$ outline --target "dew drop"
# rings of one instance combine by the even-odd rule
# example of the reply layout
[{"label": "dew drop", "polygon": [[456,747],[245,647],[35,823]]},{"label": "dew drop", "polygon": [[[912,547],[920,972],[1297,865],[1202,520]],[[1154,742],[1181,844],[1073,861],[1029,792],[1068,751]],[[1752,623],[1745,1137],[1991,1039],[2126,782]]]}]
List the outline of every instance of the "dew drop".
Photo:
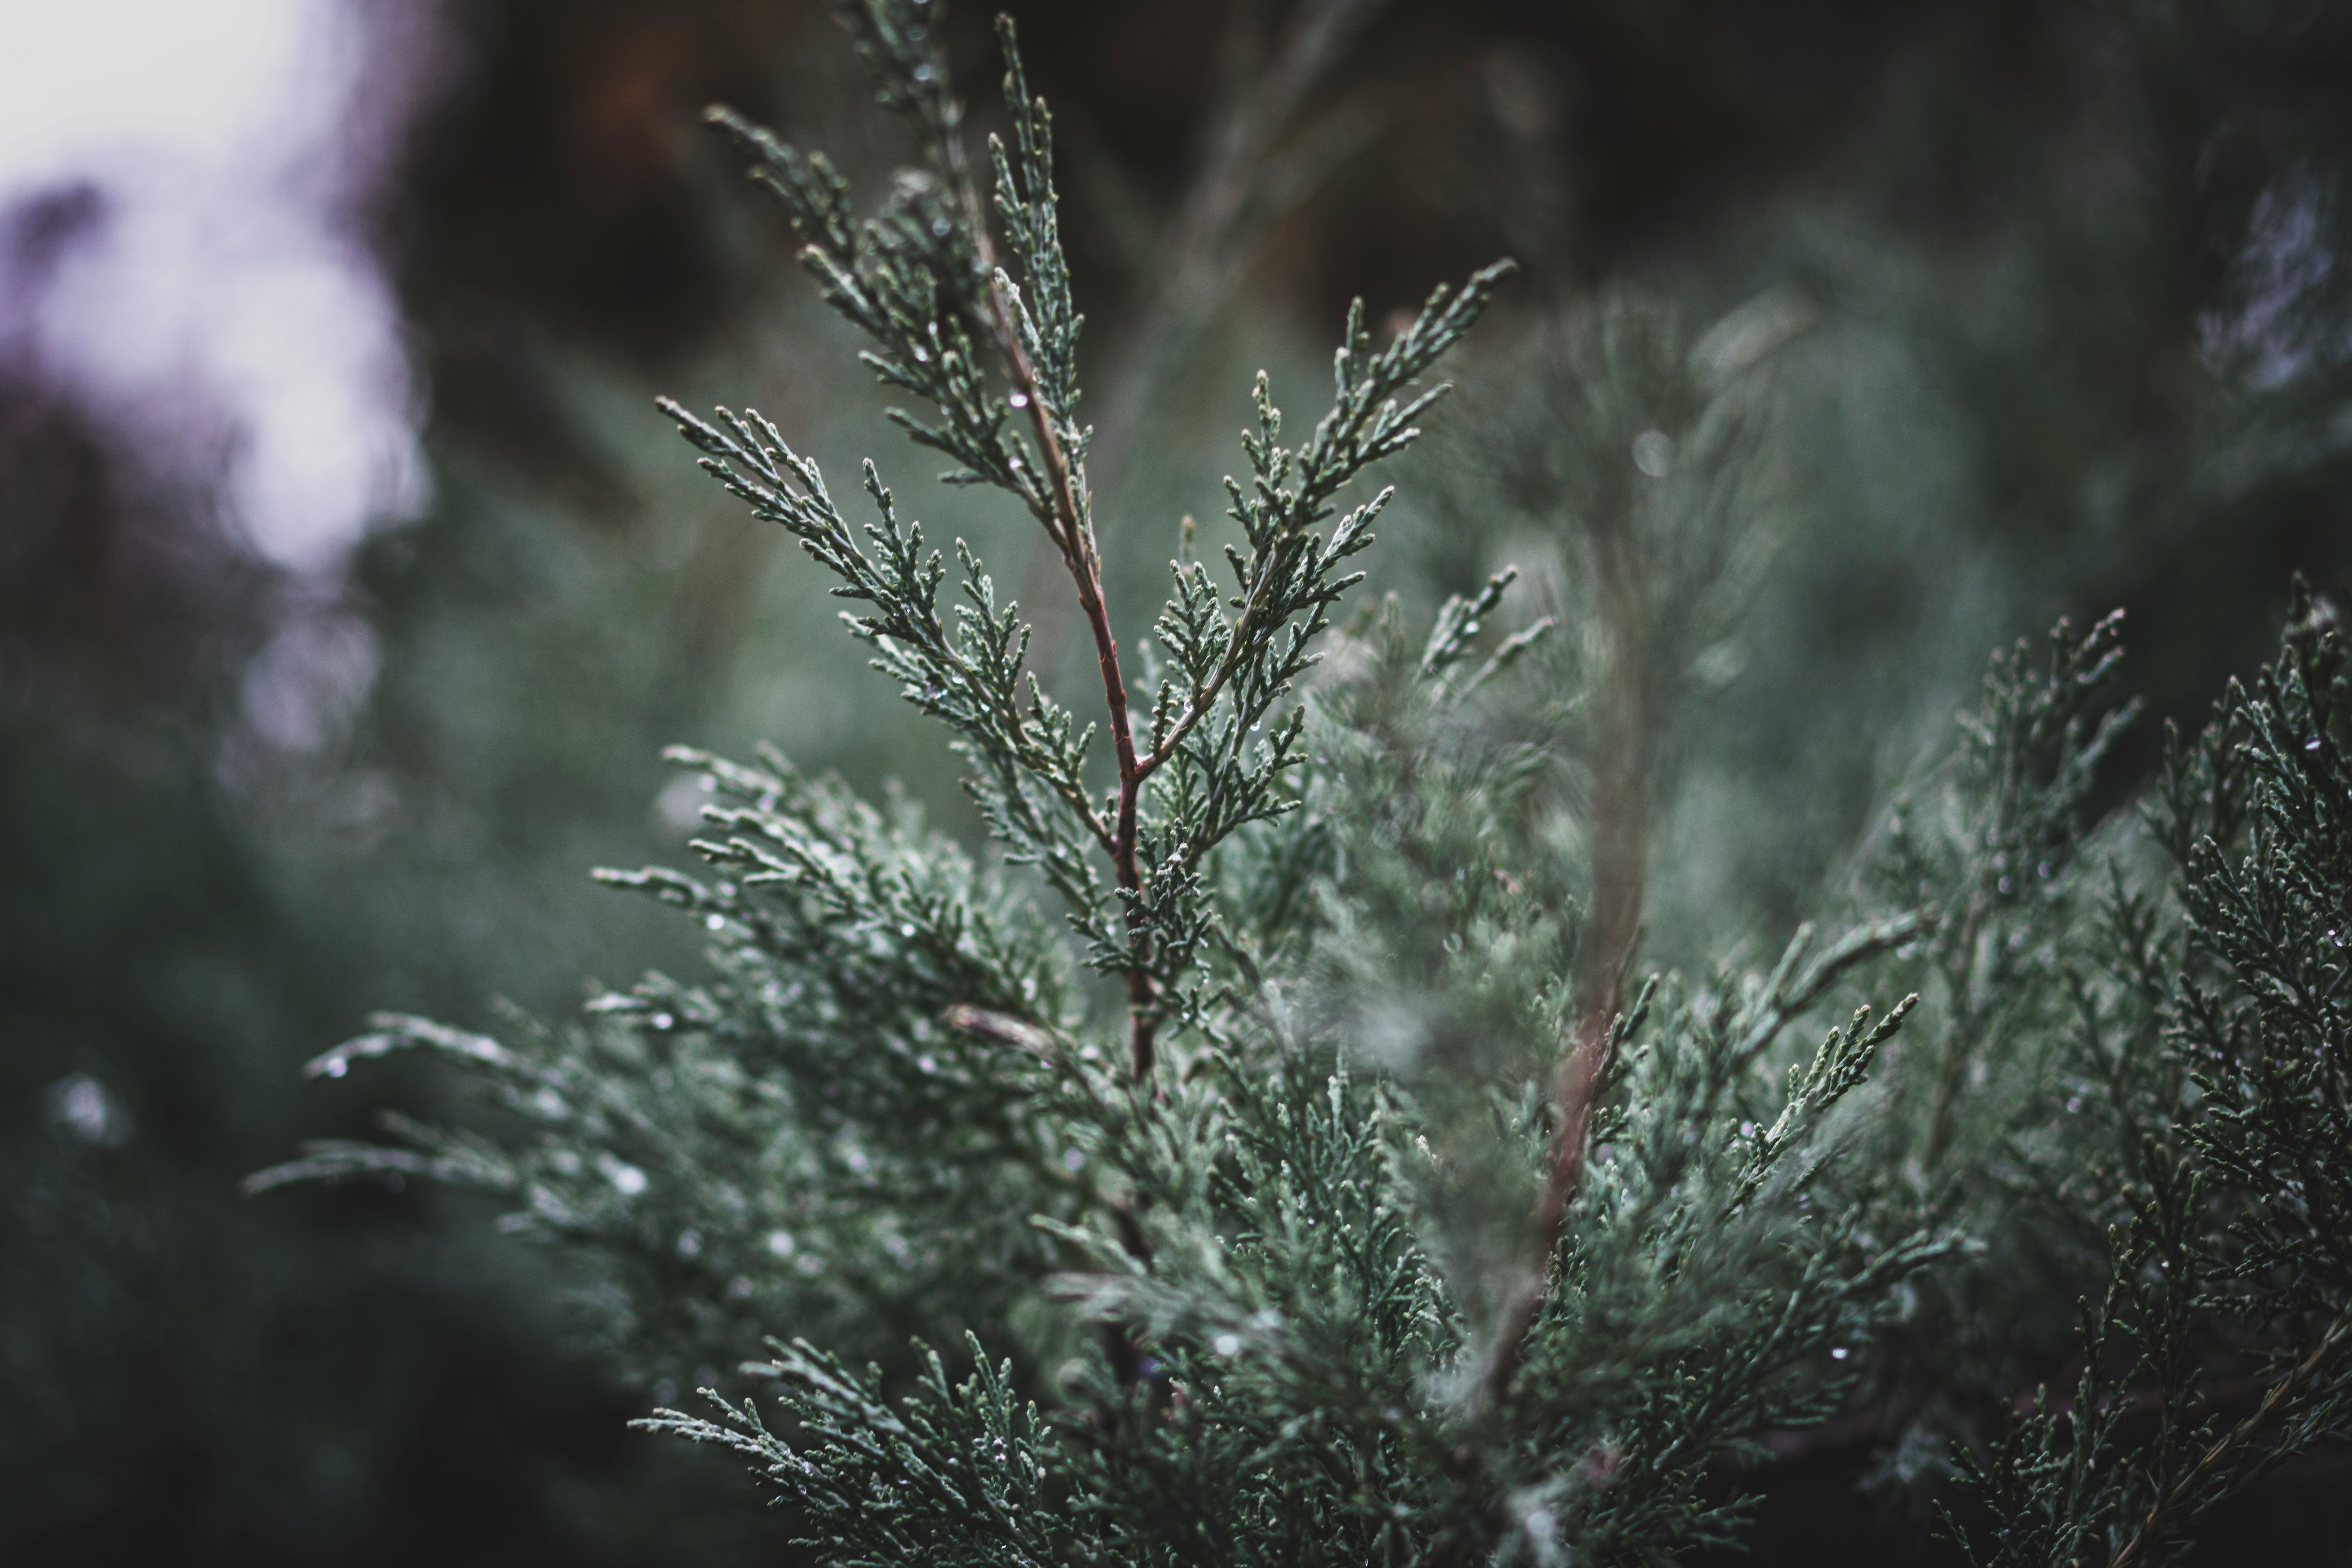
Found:
[{"label": "dew drop", "polygon": [[2069,1098],[2065,1103],[2065,1110],[2071,1114],[2079,1112],[2082,1105],[2082,1099],[2078,1096]]},{"label": "dew drop", "polygon": [[689,1227],[680,1233],[676,1245],[677,1255],[683,1259],[693,1259],[698,1256],[703,1247],[703,1238],[698,1230]]},{"label": "dew drop", "polygon": [[917,1058],[916,1064],[919,1070],[928,1076],[937,1072],[937,1063],[932,1056],[926,1054]]},{"label": "dew drop", "polygon": [[952,225],[944,217],[933,218],[930,226],[930,232],[936,237],[946,238],[952,231]]},{"label": "dew drop", "polygon": [[726,924],[724,917],[717,913],[711,913],[706,917],[705,923],[707,929],[714,932],[721,931]]},{"label": "dew drop", "polygon": [[1076,1148],[1072,1148],[1066,1151],[1062,1158],[1062,1163],[1066,1171],[1075,1173],[1080,1170],[1086,1163],[1086,1156],[1083,1152]]},{"label": "dew drop", "polygon": [[344,1058],[337,1058],[328,1060],[323,1069],[327,1077],[341,1079],[348,1073],[348,1063]]},{"label": "dew drop", "polygon": [[928,83],[935,79],[936,73],[935,68],[927,63],[917,67],[912,74],[913,79],[919,83]]},{"label": "dew drop", "polygon": [[1847,1359],[1850,1353],[1848,1349],[1843,1346],[1832,1348],[1830,1353],[1832,1360],[1842,1361]]},{"label": "dew drop", "polygon": [[1024,409],[1029,405],[1030,400],[1026,394],[1015,391],[1008,395],[1008,403],[1013,409]]},{"label": "dew drop", "polygon": [[1999,879],[1997,886],[1999,892],[2002,895],[2007,895],[2012,892],[2014,884],[2011,878],[2004,876]]},{"label": "dew drop", "polygon": [[653,1015],[649,1020],[651,1026],[657,1031],[667,1031],[675,1026],[676,1021],[673,1016],[666,1012],[660,1012]]},{"label": "dew drop", "polygon": [[108,1147],[119,1146],[129,1135],[129,1119],[122,1108],[98,1080],[87,1073],[73,1073],[51,1085],[45,1096],[49,1115],[58,1125],[87,1143]]},{"label": "dew drop", "polygon": [[1659,429],[1643,431],[1632,443],[1631,451],[1632,459],[1638,471],[1652,479],[1663,478],[1670,471],[1675,454],[1675,444],[1671,437]]},{"label": "dew drop", "polygon": [[1213,1347],[1218,1355],[1230,1357],[1239,1352],[1243,1342],[1237,1334],[1226,1332],[1216,1335],[1213,1342]]},{"label": "dew drop", "polygon": [[2319,736],[2315,735],[2308,739],[2305,744],[2304,750],[2308,752],[2319,751],[2323,742]]},{"label": "dew drop", "polygon": [[795,1239],[790,1232],[781,1229],[771,1231],[766,1240],[767,1247],[772,1255],[781,1259],[792,1258],[795,1250]]}]

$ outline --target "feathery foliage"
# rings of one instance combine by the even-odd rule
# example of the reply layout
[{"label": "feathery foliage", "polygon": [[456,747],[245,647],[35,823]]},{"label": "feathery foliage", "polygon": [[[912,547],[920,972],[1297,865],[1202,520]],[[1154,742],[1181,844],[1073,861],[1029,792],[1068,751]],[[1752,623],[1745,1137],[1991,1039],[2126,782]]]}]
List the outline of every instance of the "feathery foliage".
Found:
[{"label": "feathery foliage", "polygon": [[[2347,1281],[2339,943],[2349,926],[2335,636],[2312,618],[2284,665],[2174,762],[2160,818],[2186,869],[2175,890],[2140,892],[2080,821],[2125,710],[2095,715],[2119,652],[2115,621],[1999,660],[1947,766],[1911,792],[1825,936],[1801,926],[1770,965],[1633,979],[1664,703],[1716,626],[1673,575],[1738,576],[1756,406],[1734,383],[1764,350],[1719,332],[1687,349],[1643,325],[1599,341],[1677,389],[1671,437],[1595,380],[1596,425],[1635,413],[1631,469],[1662,479],[1679,439],[1686,467],[1640,526],[1617,528],[1627,477],[1564,485],[1586,531],[1596,637],[1579,646],[1539,617],[1496,636],[1512,574],[1444,605],[1423,636],[1393,600],[1340,614],[1390,491],[1364,484],[1444,394],[1421,380],[1480,317],[1508,266],[1441,289],[1384,345],[1349,311],[1328,410],[1295,447],[1261,374],[1218,570],[1186,548],[1150,632],[1122,649],[1107,603],[1048,117],[1004,24],[1006,131],[969,157],[937,0],[847,0],[837,7],[918,156],[869,217],[826,160],[715,110],[795,226],[823,297],[869,340],[865,363],[919,406],[889,416],[914,440],[1025,510],[1056,550],[1097,656],[1100,717],[1088,721],[1026,669],[1031,627],[961,541],[951,569],[867,461],[857,522],[768,418],[663,404],[714,478],[830,571],[877,668],[950,733],[991,842],[982,855],[769,753],[754,767],[675,752],[710,793],[701,873],[604,873],[703,924],[712,973],[604,995],[569,1029],[512,1017],[499,1040],[400,1016],[317,1060],[324,1075],[400,1048],[437,1052],[499,1108],[490,1131],[393,1123],[393,1143],[322,1145],[252,1184],[411,1172],[499,1194],[511,1225],[582,1258],[595,1328],[622,1363],[666,1376],[729,1365],[765,1331],[786,1334],[702,1415],[663,1408],[648,1424],[746,1457],[820,1558],[845,1563],[1638,1563],[1737,1535],[1745,1504],[1715,1479],[1769,1439],[1939,1371],[1919,1347],[1991,1289],[2042,1182],[2124,1216],[2074,1416],[2042,1406],[1967,1469],[2005,1525],[1991,1562],[2078,1561],[2092,1539],[2147,1559],[2260,1459],[2336,1429]],[[2222,1434],[2196,1381],[2208,1340],[2265,1371],[2262,1410]],[[2111,1096],[2081,1135],[2045,1124],[2053,1063]],[[2161,1387],[2154,1445],[2126,1444],[2128,1388]]]},{"label": "feathery foliage", "polygon": [[2192,1539],[2199,1516],[2284,1457],[2352,1434],[2352,1364],[2338,1351],[2352,1328],[2352,1075],[2343,942],[2352,908],[2352,777],[2342,716],[2346,660],[2333,609],[2300,587],[2284,651],[2247,691],[2233,682],[2204,732],[2189,742],[2173,734],[2147,821],[2174,868],[2161,905],[2116,884],[2099,918],[2099,941],[2068,977],[2082,1023],[2072,1037],[2070,1111],[2095,1115],[2112,1129],[2114,1158],[2076,1176],[2080,1194],[2111,1215],[2107,1287],[2082,1306],[2081,1373],[2070,1402],[2054,1405],[2045,1393],[1966,1474],[1976,1497],[2001,1524],[1957,1532],[1978,1564],[2166,1562]]}]

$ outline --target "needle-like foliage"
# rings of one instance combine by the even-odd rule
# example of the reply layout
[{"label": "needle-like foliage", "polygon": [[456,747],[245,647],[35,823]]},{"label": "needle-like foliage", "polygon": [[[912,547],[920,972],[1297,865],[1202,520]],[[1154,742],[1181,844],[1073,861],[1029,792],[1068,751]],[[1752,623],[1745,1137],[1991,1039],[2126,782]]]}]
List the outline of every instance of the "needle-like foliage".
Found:
[{"label": "needle-like foliage", "polygon": [[[703,926],[712,971],[604,995],[570,1029],[512,1017],[499,1039],[398,1016],[312,1064],[328,1077],[401,1048],[438,1053],[495,1103],[487,1131],[393,1122],[388,1144],[331,1143],[254,1181],[416,1173],[499,1194],[510,1224],[581,1259],[593,1323],[620,1363],[657,1378],[725,1367],[773,1334],[703,1415],[662,1408],[648,1425],[744,1455],[819,1559],[847,1563],[1645,1563],[1738,1534],[1746,1504],[1722,1474],[1936,1364],[1916,1349],[2007,1252],[1982,1233],[2032,1209],[1987,1195],[2054,1183],[2121,1219],[2074,1411],[2042,1405],[1970,1466],[2004,1525],[1986,1563],[2151,1559],[2252,1467],[2339,1424],[2352,1192],[2340,931],[2352,929],[2337,645],[2311,607],[2284,664],[2173,761],[2159,819],[2185,869],[2169,892],[2085,870],[2082,816],[2122,713],[2093,717],[2118,654],[2115,622],[1999,661],[1948,767],[1916,785],[1837,917],[1693,980],[1634,974],[1664,703],[1716,619],[1657,575],[1684,560],[1727,582],[1754,495],[1741,467],[1762,428],[1742,357],[1633,321],[1599,340],[1679,397],[1666,416],[1602,385],[1590,405],[1637,432],[1629,458],[1598,437],[1573,468],[1603,633],[1580,646],[1538,617],[1497,636],[1512,573],[1420,620],[1392,600],[1340,616],[1390,491],[1366,484],[1444,392],[1422,378],[1476,323],[1507,266],[1440,289],[1383,344],[1350,310],[1326,411],[1299,439],[1259,375],[1219,567],[1185,551],[1150,634],[1122,646],[1105,599],[1099,532],[1049,120],[1004,22],[1006,130],[969,158],[937,0],[845,0],[837,8],[917,156],[869,217],[827,160],[714,110],[795,226],[822,295],[868,340],[865,363],[916,405],[889,417],[1032,517],[1058,555],[1097,657],[1099,715],[1055,697],[1027,667],[1031,626],[961,540],[949,562],[866,462],[856,521],[767,417],[663,404],[713,478],[829,571],[877,668],[950,733],[991,842],[981,854],[769,753],[755,767],[677,752],[708,792],[701,872],[604,873]],[[2035,1122],[2049,1063],[2112,1092],[2070,1139]],[[2236,1426],[2200,1402],[2209,1342],[2269,1381]],[[2126,1413],[2151,1384],[2160,1430],[2138,1443]]]},{"label": "needle-like foliage", "polygon": [[2073,1039],[2076,1084],[2067,1110],[2092,1112],[2113,1128],[2113,1162],[2076,1178],[2079,1192],[2118,1217],[2108,1236],[2109,1282],[2082,1308],[2082,1370],[2068,1401],[2042,1397],[1965,1472],[1990,1523],[1954,1527],[1978,1564],[2146,1564],[2174,1559],[2195,1537],[2199,1518],[2282,1458],[2352,1432],[2352,996],[2343,951],[2352,915],[2352,778],[2344,714],[2346,658],[2333,608],[2299,587],[2284,652],[2246,690],[2233,682],[2206,730],[2192,742],[2172,735],[2148,822],[2174,868],[2161,907],[2116,889],[2098,918],[2103,933],[2074,984],[2084,1022]]}]

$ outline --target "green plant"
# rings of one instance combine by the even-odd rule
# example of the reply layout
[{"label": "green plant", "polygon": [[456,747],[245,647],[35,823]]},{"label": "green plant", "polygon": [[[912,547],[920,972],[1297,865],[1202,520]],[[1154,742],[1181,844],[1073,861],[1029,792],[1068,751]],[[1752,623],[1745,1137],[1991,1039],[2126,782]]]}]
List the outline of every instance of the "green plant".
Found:
[{"label": "green plant", "polygon": [[2299,585],[2284,653],[2246,691],[2233,681],[2206,731],[2190,742],[2172,733],[2147,822],[2172,868],[2156,898],[2132,891],[2118,874],[2066,979],[2077,1025],[2068,1035],[2069,1113],[2096,1117],[2110,1128],[2114,1158],[2071,1174],[2074,1198],[2109,1215],[2107,1285],[2082,1306],[2080,1373],[2071,1401],[2042,1395],[1965,1473],[1974,1498],[1999,1523],[1955,1531],[1975,1563],[2137,1563],[2168,1561],[2194,1537],[2198,1518],[2283,1458],[2352,1433],[2352,1363],[2339,1351],[2352,1329],[2351,1102],[2344,932],[2352,927],[2352,781],[2341,715],[2347,668],[2334,610]]},{"label": "green plant", "polygon": [[[2080,819],[2121,715],[2094,716],[2118,653],[2116,623],[2055,636],[2048,670],[2004,657],[1947,769],[1917,786],[1823,938],[1801,926],[1773,963],[1635,981],[1664,708],[1714,633],[1716,579],[1736,576],[1756,428],[1736,364],[1629,311],[1603,319],[1591,461],[1567,483],[1589,588],[1581,642],[1540,616],[1496,636],[1511,573],[1444,605],[1423,636],[1393,599],[1334,623],[1390,492],[1361,488],[1444,391],[1417,382],[1475,322],[1507,267],[1441,290],[1383,346],[1350,311],[1328,411],[1296,447],[1261,375],[1220,580],[1186,530],[1165,607],[1124,650],[1107,606],[1048,120],[1003,23],[1009,106],[982,200],[931,0],[859,0],[840,12],[920,158],[864,221],[827,161],[715,111],[793,220],[823,296],[871,341],[865,363],[925,407],[890,416],[915,440],[1025,509],[1058,554],[1097,656],[1102,718],[1089,723],[1024,669],[1029,626],[961,541],[951,568],[866,463],[867,521],[849,521],[816,468],[761,415],[666,406],[712,475],[838,578],[849,627],[912,704],[950,729],[991,844],[981,853],[770,753],[753,766],[676,752],[709,792],[703,873],[604,873],[703,924],[713,972],[699,983],[653,974],[564,1029],[513,1016],[501,1039],[392,1016],[313,1068],[419,1047],[453,1060],[505,1113],[488,1131],[394,1122],[394,1143],[322,1145],[254,1183],[414,1172],[503,1194],[512,1225],[580,1258],[593,1329],[623,1364],[667,1376],[729,1364],[766,1329],[793,1334],[708,1416],[661,1409],[650,1425],[748,1457],[818,1553],[845,1562],[1642,1562],[1736,1535],[1744,1503],[1710,1482],[1718,1466],[1922,1369],[1985,1393],[1999,1370],[1937,1368],[1906,1344],[1989,1288],[1989,1267],[2064,1232],[2031,1197],[2121,1151],[2125,1196],[2153,1216],[2122,1246],[2084,1378],[2113,1378],[2109,1324],[2208,1310],[2210,1295],[2146,1294],[2143,1264],[2191,1254],[2180,1224],[2218,1189],[2176,1171],[2178,1143],[2252,1194],[2309,1188],[2326,1131],[2285,1087],[2188,1102],[2168,1044],[2115,1064],[2116,1115],[2053,1124],[2040,1079],[2055,1054],[2210,1004],[2211,1062],[2292,1065],[2254,1029],[2277,983],[2135,1002],[2089,961],[2120,952],[2156,975],[2147,904],[2086,845]],[[2111,1428],[2081,1423],[2063,1488],[2056,1417],[2045,1412],[1970,1471],[1988,1496],[2083,1538],[2136,1498]],[[2281,865],[2232,893],[2208,855],[2180,897],[2219,973],[2252,973],[2293,935],[2234,912],[2273,885],[2341,907],[2342,844],[2289,854],[2319,795],[2306,789],[2257,843]],[[2297,1323],[2344,1300],[2326,1227],[2281,1228],[2248,1203],[2227,1265],[2245,1280],[2301,1279]],[[2289,1407],[2248,1458],[2332,1430],[2332,1384],[2300,1372],[2271,1384]],[[2168,1531],[2239,1468],[2233,1450],[2210,1466],[2147,1469]],[[2231,721],[2175,773],[2183,798],[2237,801]],[[2168,1350],[2147,1363],[2171,1409],[2186,1363]],[[2326,718],[2306,672],[2280,724]],[[2058,1278],[2091,1267],[2053,1242]]]}]

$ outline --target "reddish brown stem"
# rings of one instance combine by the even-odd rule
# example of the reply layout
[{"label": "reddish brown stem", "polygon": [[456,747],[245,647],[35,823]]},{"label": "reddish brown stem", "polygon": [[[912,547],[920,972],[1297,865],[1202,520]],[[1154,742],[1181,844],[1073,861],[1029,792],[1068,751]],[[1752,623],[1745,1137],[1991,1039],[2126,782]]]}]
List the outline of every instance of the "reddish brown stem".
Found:
[{"label": "reddish brown stem", "polygon": [[1024,407],[1045,474],[1047,504],[1038,518],[1060,552],[1094,639],[1114,746],[1119,784],[1108,845],[1129,942],[1129,963],[1126,972],[1130,1017],[1130,1055],[1134,1080],[1149,1083],[1155,1067],[1154,986],[1150,969],[1150,939],[1139,912],[1140,878],[1136,858],[1139,800],[1145,772],[1138,763],[1122,670],[1101,589],[1100,563],[1082,476],[1067,457],[1020,337],[1003,289],[1000,287],[984,210],[964,159],[961,140],[951,130],[945,142],[950,171],[962,197],[981,266],[991,280],[987,291],[992,330],[1020,405]]},{"label": "reddish brown stem", "polygon": [[1608,1038],[1614,1014],[1603,1018],[1597,1011],[1585,1014],[1578,1023],[1558,1075],[1552,1097],[1559,1123],[1552,1142],[1546,1182],[1536,1206],[1533,1225],[1539,1239],[1537,1259],[1506,1303],[1478,1394],[1478,1409],[1491,1409],[1500,1403],[1514,1379],[1527,1339],[1549,1282],[1550,1264],[1580,1176],[1592,1102],[1605,1073]]},{"label": "reddish brown stem", "polygon": [[1593,1108],[1609,1075],[1613,1032],[1622,1002],[1622,983],[1638,930],[1642,862],[1635,847],[1646,841],[1638,804],[1627,803],[1633,808],[1618,824],[1633,840],[1604,856],[1591,914],[1593,921],[1584,995],[1554,1081],[1551,1099],[1557,1123],[1549,1152],[1546,1181],[1532,1215],[1537,1246],[1534,1262],[1506,1306],[1482,1384],[1479,1407],[1491,1409],[1507,1393],[1544,1293],[1582,1172]]},{"label": "reddish brown stem", "polygon": [[1127,971],[1132,1074],[1138,1083],[1150,1081],[1156,1065],[1155,1033],[1151,1014],[1156,993],[1149,969],[1150,939],[1137,908],[1141,884],[1136,856],[1139,801],[1145,771],[1139,763],[1117,646],[1101,591],[1099,557],[1079,478],[1069,463],[1036,386],[1034,373],[1021,346],[1000,289],[990,289],[998,337],[1013,380],[1023,393],[1046,473],[1054,514],[1047,527],[1059,547],[1096,646],[1119,778],[1110,845],[1115,878],[1128,902],[1124,914],[1129,936],[1130,963]]},{"label": "reddish brown stem", "polygon": [[1591,808],[1595,879],[1581,942],[1579,1003],[1550,1095],[1556,1122],[1544,1184],[1531,1216],[1536,1245],[1527,1273],[1504,1306],[1473,1409],[1494,1409],[1508,1393],[1549,1282],[1583,1168],[1594,1105],[1609,1079],[1614,1031],[1639,931],[1645,879],[1654,744],[1642,580],[1630,542],[1620,529],[1595,529],[1592,541],[1602,616],[1613,646]]}]

